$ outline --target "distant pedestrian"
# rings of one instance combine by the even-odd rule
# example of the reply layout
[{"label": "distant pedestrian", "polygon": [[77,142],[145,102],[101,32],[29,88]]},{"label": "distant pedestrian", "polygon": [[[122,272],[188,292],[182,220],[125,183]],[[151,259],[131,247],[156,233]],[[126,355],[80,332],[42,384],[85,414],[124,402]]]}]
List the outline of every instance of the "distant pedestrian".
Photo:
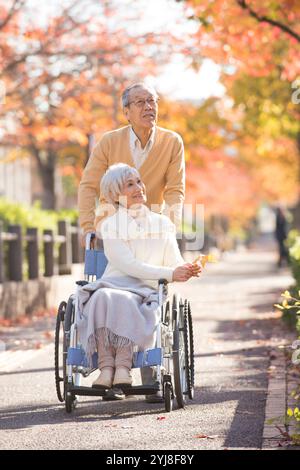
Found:
[{"label": "distant pedestrian", "polygon": [[288,223],[286,215],[284,209],[279,206],[276,209],[276,220],[275,237],[277,241],[278,245],[278,267],[282,267],[284,263],[288,264],[288,250],[285,244],[287,238],[288,228]]}]

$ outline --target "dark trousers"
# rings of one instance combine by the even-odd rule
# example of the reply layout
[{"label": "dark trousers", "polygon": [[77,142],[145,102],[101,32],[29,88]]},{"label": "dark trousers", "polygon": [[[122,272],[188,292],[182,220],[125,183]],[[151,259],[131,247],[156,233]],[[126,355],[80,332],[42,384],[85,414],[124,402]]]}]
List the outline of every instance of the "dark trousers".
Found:
[{"label": "dark trousers", "polygon": [[288,263],[289,259],[288,251],[285,245],[285,240],[277,240],[278,244],[278,253],[279,251],[278,266],[280,267],[282,266],[284,262]]}]

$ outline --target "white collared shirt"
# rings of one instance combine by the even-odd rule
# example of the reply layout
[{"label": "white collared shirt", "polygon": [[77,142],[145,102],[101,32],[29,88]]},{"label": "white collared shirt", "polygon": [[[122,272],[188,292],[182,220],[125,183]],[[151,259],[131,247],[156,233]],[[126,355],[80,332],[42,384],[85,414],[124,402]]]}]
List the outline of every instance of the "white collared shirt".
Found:
[{"label": "white collared shirt", "polygon": [[130,127],[130,148],[133,160],[134,163],[136,168],[139,169],[142,165],[148,156],[150,151],[152,148],[154,143],[155,135],[155,127],[154,127],[148,140],[144,148],[145,149],[142,149],[140,140],[134,132],[132,127]]}]

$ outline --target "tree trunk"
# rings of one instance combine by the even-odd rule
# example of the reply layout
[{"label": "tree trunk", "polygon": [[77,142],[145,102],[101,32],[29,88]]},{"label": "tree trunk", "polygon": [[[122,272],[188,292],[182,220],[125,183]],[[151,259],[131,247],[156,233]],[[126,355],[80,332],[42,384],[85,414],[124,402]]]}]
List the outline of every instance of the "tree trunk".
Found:
[{"label": "tree trunk", "polygon": [[38,166],[39,173],[43,187],[43,191],[40,197],[43,209],[49,209],[56,210],[55,180],[56,156],[55,151],[49,150],[44,150],[42,151],[36,148],[31,147],[30,150],[33,155],[34,156]]},{"label": "tree trunk", "polygon": [[40,173],[43,184],[42,207],[45,209],[51,209],[55,210],[56,208],[55,182],[55,167],[50,167],[48,165],[40,167]]}]

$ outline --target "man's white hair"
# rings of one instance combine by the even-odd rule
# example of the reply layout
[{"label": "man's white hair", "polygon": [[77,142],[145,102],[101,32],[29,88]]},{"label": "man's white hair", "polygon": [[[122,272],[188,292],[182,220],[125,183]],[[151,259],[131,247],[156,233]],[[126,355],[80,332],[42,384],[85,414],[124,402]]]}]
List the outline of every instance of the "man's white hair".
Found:
[{"label": "man's white hair", "polygon": [[102,178],[100,184],[100,191],[108,203],[112,203],[117,208],[119,200],[119,197],[123,190],[125,184],[127,180],[131,177],[138,177],[140,176],[139,172],[135,168],[123,163],[118,163],[110,166],[105,173]]},{"label": "man's white hair", "polygon": [[145,89],[150,92],[153,96],[153,97],[157,99],[158,97],[158,95],[155,89],[151,86],[143,82],[136,82],[138,83],[134,83],[126,88],[123,92],[122,95],[122,102],[123,108],[127,107],[129,104],[129,99],[130,91],[134,90],[132,89],[140,88]]}]

